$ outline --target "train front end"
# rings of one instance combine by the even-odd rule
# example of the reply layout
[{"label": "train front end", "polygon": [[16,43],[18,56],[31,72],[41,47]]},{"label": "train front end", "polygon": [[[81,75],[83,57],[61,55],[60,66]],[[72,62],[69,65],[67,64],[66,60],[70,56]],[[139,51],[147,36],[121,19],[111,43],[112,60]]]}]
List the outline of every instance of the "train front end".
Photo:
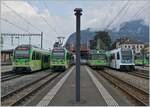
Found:
[{"label": "train front end", "polygon": [[106,65],[106,55],[104,51],[100,51],[94,50],[96,51],[92,51],[89,55],[88,61],[88,65],[92,67],[93,68],[103,69]]},{"label": "train front end", "polygon": [[120,69],[126,71],[132,71],[136,68],[133,67],[135,66],[134,61],[134,57],[133,50],[131,49],[126,49],[122,48],[121,51],[121,58]]},{"label": "train front end", "polygon": [[64,49],[53,49],[51,56],[51,60],[50,65],[51,65],[51,69],[55,71],[57,70],[58,71],[63,71],[67,69],[67,63],[66,58],[66,54]]},{"label": "train front end", "polygon": [[20,73],[25,72],[31,72],[30,63],[30,47],[28,46],[20,46],[16,47],[16,48],[13,54],[13,71],[16,72]]}]

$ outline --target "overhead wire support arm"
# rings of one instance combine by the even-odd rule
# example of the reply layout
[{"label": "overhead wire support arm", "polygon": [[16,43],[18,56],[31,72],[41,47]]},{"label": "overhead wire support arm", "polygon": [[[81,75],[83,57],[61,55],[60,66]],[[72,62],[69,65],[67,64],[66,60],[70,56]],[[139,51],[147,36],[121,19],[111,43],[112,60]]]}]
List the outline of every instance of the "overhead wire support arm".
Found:
[{"label": "overhead wire support arm", "polygon": [[41,50],[43,47],[43,32],[40,33],[42,34],[37,34],[29,33],[25,34],[24,32],[24,34],[10,33],[1,33],[1,36],[8,36],[13,37],[14,36],[19,37],[30,36],[28,37],[35,36],[40,36],[41,38]]}]

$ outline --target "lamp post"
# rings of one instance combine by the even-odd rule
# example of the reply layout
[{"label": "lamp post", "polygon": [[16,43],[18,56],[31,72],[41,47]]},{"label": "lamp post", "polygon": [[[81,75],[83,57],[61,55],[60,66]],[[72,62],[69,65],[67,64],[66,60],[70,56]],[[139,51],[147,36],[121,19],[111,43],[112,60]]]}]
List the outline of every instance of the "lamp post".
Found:
[{"label": "lamp post", "polygon": [[75,8],[74,11],[75,11],[76,21],[76,102],[80,102],[80,16],[82,15],[81,11],[82,13],[82,9],[80,8]]}]

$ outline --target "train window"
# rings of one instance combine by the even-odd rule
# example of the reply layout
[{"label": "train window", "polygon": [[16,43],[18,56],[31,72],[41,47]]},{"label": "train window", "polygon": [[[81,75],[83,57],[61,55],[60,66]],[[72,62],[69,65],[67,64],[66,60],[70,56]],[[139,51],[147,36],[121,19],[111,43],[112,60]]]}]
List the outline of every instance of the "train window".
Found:
[{"label": "train window", "polygon": [[36,53],[36,60],[38,60],[38,53]]},{"label": "train window", "polygon": [[35,60],[35,52],[33,52],[32,56],[32,60]]},{"label": "train window", "polygon": [[118,51],[117,54],[117,59],[120,59],[120,56]]},{"label": "train window", "polygon": [[115,54],[112,54],[110,59],[113,60],[111,59],[115,59]]},{"label": "train window", "polygon": [[44,55],[43,57],[43,61],[44,63],[48,63],[49,59],[49,56],[48,55]]},{"label": "train window", "polygon": [[41,58],[40,57],[40,53],[36,53],[36,60],[40,60]]}]

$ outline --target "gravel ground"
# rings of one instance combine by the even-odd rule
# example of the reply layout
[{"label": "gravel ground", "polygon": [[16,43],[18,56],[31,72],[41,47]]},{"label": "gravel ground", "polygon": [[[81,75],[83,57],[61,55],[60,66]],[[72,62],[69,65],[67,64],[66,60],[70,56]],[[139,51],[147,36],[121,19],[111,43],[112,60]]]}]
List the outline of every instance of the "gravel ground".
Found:
[{"label": "gravel ground", "polygon": [[105,71],[113,75],[118,77],[118,78],[127,82],[130,84],[131,84],[136,87],[143,90],[144,91],[149,92],[149,80],[142,78],[131,75],[124,72],[114,71],[116,70],[110,70],[108,69]]},{"label": "gravel ground", "polygon": [[148,71],[149,73],[149,67],[144,67],[144,68],[141,66],[135,66],[135,69],[144,70]]},{"label": "gravel ground", "polygon": [[46,75],[50,72],[52,71],[48,70],[44,70],[46,71],[37,72],[29,74],[26,75],[21,77],[10,80],[9,81],[1,82],[1,96],[5,95],[12,90],[16,89],[24,85],[36,80],[40,78],[41,77],[45,76]]}]

